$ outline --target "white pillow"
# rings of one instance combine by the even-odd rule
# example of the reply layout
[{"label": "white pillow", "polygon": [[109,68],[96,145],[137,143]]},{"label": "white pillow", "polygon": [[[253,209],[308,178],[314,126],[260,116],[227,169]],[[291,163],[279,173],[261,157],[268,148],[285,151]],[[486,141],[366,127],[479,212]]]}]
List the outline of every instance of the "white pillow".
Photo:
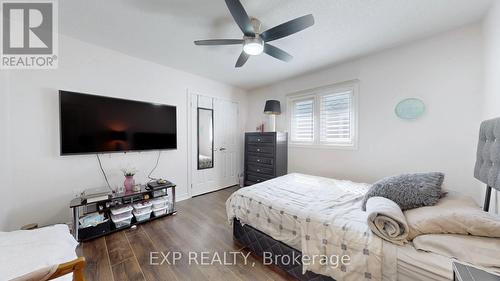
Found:
[{"label": "white pillow", "polygon": [[410,230],[408,239],[411,240],[419,235],[428,234],[460,234],[500,238],[500,217],[494,215],[481,210],[471,198],[451,193],[439,201],[435,206],[424,207],[408,210],[404,212]]},{"label": "white pillow", "polygon": [[475,265],[491,269],[500,273],[500,238],[490,238],[466,235],[446,234],[429,234],[416,237],[413,241],[414,247],[419,250],[436,253],[447,257],[452,258]]}]

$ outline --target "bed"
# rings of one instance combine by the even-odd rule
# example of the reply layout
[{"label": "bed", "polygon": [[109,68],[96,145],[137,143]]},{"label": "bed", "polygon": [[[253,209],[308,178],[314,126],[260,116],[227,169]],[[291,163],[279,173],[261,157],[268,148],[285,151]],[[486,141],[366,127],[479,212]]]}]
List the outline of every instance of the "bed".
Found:
[{"label": "bed", "polygon": [[32,230],[23,230],[8,232],[0,232],[0,280],[30,281],[37,280],[56,280],[63,281],[67,280],[84,281],[84,277],[85,259],[77,257],[75,250],[78,243],[70,234],[69,229],[66,225],[55,225]]},{"label": "bed", "polygon": [[[233,223],[233,234],[235,239],[261,257],[277,265],[299,280],[449,280],[453,279],[452,259],[432,252],[418,251],[411,243],[399,246],[381,239],[372,232],[367,223],[367,214],[360,210],[362,198],[369,188],[368,184],[345,181],[294,173],[241,189],[232,194],[225,204],[229,223]],[[488,185],[484,207],[488,205],[491,188],[500,189],[500,142],[495,141],[500,137],[500,118],[484,121],[481,126],[475,173],[476,178]],[[341,256],[349,255],[351,263],[333,262],[321,264],[322,257]],[[289,259],[275,258],[288,255]]]},{"label": "bed", "polygon": [[311,262],[308,266],[300,262],[283,262],[279,259],[271,259],[293,276],[300,280],[418,280],[418,277],[426,276],[428,280],[449,280],[453,277],[451,259],[436,254],[418,251],[410,244],[398,246],[383,240],[372,233],[366,224],[366,213],[361,210],[361,200],[370,185],[308,175],[293,173],[239,190],[232,195],[225,204],[228,218],[233,225],[235,239],[261,257],[264,252],[280,255],[288,252],[290,256],[305,255],[310,257],[321,256],[349,256],[351,261],[349,265],[340,263],[336,268]]}]

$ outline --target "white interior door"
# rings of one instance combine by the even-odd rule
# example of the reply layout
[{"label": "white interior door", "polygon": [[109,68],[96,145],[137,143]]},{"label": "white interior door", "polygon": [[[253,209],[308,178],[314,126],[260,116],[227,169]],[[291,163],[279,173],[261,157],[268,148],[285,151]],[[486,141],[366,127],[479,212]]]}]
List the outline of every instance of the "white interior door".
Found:
[{"label": "white interior door", "polygon": [[198,169],[198,148],[198,108],[213,109],[213,98],[197,95],[191,95],[191,123],[190,127],[191,145],[191,167],[192,171],[191,184],[191,192],[192,196],[199,195],[208,192],[218,185],[216,170],[213,168]]},{"label": "white interior door", "polygon": [[214,104],[215,114],[215,160],[218,185],[222,188],[234,185],[238,183],[238,174],[240,163],[239,158],[240,152],[238,138],[239,133],[238,126],[238,104],[234,102],[222,100],[215,100]]},{"label": "white interior door", "polygon": [[[239,131],[238,110],[238,104],[234,102],[217,99],[199,95],[192,95],[190,112],[191,116],[190,120],[191,152],[191,195],[194,196],[218,190],[238,183],[238,173],[240,164],[239,157],[240,159],[241,149],[238,140]],[[213,109],[213,167],[209,168],[199,169],[198,163],[199,157],[198,108]],[[206,143],[207,139],[203,139],[200,143]]]}]

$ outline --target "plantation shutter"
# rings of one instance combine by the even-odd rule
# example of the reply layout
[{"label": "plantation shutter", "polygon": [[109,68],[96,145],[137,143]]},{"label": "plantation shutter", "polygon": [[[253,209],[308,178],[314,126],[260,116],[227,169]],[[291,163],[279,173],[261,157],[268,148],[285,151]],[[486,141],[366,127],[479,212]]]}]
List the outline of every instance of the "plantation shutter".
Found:
[{"label": "plantation shutter", "polygon": [[293,101],[292,104],[292,122],[291,126],[292,134],[292,141],[299,142],[313,142],[314,138],[314,98],[309,98],[309,99]]},{"label": "plantation shutter", "polygon": [[351,130],[352,122],[351,118],[352,104],[352,91],[347,91],[338,93],[323,95],[320,98],[320,143],[348,143],[352,142],[352,134]]}]

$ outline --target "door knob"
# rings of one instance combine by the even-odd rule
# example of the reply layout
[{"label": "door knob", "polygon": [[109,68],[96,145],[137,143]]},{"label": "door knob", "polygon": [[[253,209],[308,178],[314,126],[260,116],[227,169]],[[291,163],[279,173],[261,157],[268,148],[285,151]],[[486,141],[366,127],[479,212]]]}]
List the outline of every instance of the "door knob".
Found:
[{"label": "door knob", "polygon": [[222,147],[218,150],[221,151],[225,151],[227,149],[223,147]]}]

